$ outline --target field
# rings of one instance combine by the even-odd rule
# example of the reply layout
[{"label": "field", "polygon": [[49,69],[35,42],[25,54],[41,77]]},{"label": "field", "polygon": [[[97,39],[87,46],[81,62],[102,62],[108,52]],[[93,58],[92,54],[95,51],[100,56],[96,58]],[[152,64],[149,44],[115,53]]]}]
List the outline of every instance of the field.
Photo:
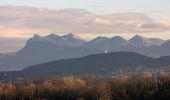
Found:
[{"label": "field", "polygon": [[74,76],[62,77],[47,77],[43,79],[39,79],[25,82],[20,84],[13,84],[12,82],[6,83],[0,83],[0,100],[169,100],[170,96],[170,77],[168,73],[163,73],[160,77],[156,78],[152,76],[149,72],[145,72],[145,73],[137,75],[132,76],[128,76],[124,74],[117,75],[116,77],[112,78],[107,78],[100,76],[94,76],[90,75],[73,77]]}]

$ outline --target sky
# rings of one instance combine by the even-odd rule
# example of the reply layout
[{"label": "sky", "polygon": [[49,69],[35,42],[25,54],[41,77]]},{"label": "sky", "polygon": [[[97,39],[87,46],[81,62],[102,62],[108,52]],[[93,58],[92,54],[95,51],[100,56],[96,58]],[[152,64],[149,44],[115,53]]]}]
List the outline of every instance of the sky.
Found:
[{"label": "sky", "polygon": [[[0,0],[0,37],[8,37],[7,38],[11,37],[28,38],[35,34],[48,35],[46,34],[54,33],[59,34],[74,33],[78,34],[87,38],[89,38],[101,35],[104,36],[112,36],[119,35],[124,37],[128,39],[134,35],[139,34],[146,37],[150,37],[166,39],[170,39],[170,8],[169,3],[170,5],[170,0]],[[0,45],[2,45],[2,42],[0,42]]]},{"label": "sky", "polygon": [[6,5],[22,6],[26,6],[42,8],[56,9],[56,10],[60,9],[71,8],[86,9],[86,10],[95,12],[100,13],[111,13],[128,12],[132,12],[145,13],[155,18],[164,19],[170,19],[168,16],[170,15],[170,10],[169,12],[170,7],[170,5],[169,7],[170,1],[168,0],[83,0],[85,1],[79,0],[0,0],[0,4],[1,6]]},{"label": "sky", "polygon": [[35,33],[39,34],[58,33],[68,33],[91,34],[107,35],[114,34],[127,34],[131,33],[138,34],[144,34],[149,36],[165,38],[169,35],[170,25],[170,5],[169,7],[170,1],[168,0],[83,0],[85,1],[79,0],[0,0],[0,33],[1,37],[28,37]]}]

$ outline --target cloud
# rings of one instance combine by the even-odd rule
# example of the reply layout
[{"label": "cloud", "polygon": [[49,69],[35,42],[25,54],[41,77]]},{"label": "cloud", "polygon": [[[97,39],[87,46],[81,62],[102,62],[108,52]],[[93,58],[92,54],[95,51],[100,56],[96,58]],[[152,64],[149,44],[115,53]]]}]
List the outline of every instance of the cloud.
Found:
[{"label": "cloud", "polygon": [[94,21],[96,24],[106,25],[110,25],[111,23],[111,21],[107,19],[96,18]]},{"label": "cloud", "polygon": [[86,11],[87,10],[79,9],[70,9],[56,10],[42,9],[33,7],[19,6],[0,6],[0,35],[3,36],[14,36],[27,35],[26,33],[38,33],[48,33],[52,32],[63,33],[71,33],[69,32],[78,33],[137,33],[145,33],[156,32],[154,33],[170,30],[170,25],[166,23],[162,23],[158,21],[154,20],[150,18],[144,14],[138,13],[124,13],[102,14],[98,14]]}]

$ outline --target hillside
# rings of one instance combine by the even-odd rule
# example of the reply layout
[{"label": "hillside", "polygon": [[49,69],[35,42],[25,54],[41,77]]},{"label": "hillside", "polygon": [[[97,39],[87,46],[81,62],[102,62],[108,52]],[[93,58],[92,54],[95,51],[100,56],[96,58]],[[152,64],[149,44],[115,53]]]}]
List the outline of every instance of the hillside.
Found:
[{"label": "hillside", "polygon": [[170,62],[170,57],[166,57],[154,58],[144,56],[136,53],[130,52],[117,52],[113,53],[107,53],[91,55],[79,58],[70,59],[66,59],[49,62],[36,65],[28,67],[20,71],[10,72],[1,72],[0,77],[2,79],[6,79],[15,78],[13,79],[20,77],[28,79],[37,77],[52,76],[56,76],[75,75],[84,75],[88,74],[103,75],[113,75],[122,71],[129,73],[140,72],[140,71],[156,69],[169,70]]}]

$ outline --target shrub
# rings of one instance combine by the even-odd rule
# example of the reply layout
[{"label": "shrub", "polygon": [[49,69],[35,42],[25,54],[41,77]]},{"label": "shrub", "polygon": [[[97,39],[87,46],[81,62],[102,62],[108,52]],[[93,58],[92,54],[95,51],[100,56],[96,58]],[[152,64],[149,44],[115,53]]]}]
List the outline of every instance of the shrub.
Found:
[{"label": "shrub", "polygon": [[170,96],[170,79],[169,74],[163,72],[163,76],[161,76],[156,78],[151,76],[150,72],[147,72],[132,76],[128,76],[124,74],[120,74],[118,75],[114,78],[94,77],[82,77],[84,76],[78,77],[49,77],[42,80],[26,82],[20,84],[4,83],[0,82],[0,100],[169,100]]}]

